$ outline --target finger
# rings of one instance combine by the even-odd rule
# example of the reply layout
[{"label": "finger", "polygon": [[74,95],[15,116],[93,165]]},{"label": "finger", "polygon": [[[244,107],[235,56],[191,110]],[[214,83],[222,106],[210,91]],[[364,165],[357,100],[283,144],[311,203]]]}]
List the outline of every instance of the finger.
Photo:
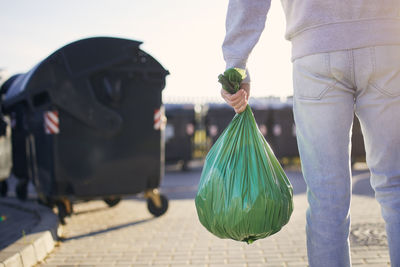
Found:
[{"label": "finger", "polygon": [[245,92],[242,90],[239,91],[230,98],[230,100],[232,103],[232,105],[236,105],[245,99]]},{"label": "finger", "polygon": [[221,89],[221,95],[224,100],[228,102],[229,101],[231,101],[232,95],[228,93],[225,89]]},{"label": "finger", "polygon": [[235,109],[235,112],[239,114],[243,112],[245,110],[246,106],[242,107],[241,107],[237,109]]},{"label": "finger", "polygon": [[232,94],[223,89],[222,89],[221,93],[226,96],[231,100],[236,100],[237,98],[241,98],[244,92],[244,90],[238,90],[236,93]]},{"label": "finger", "polygon": [[240,113],[239,114],[241,113],[246,109],[247,105],[246,103],[246,105],[242,105],[240,108],[236,109],[236,113]]},{"label": "finger", "polygon": [[249,94],[246,90],[245,93],[245,98],[247,102],[249,98]]},{"label": "finger", "polygon": [[223,94],[222,95],[223,98],[228,104],[229,105],[234,108],[236,106],[241,102],[244,100],[245,100],[245,96],[243,92],[241,92],[241,93],[233,95],[230,95],[229,92],[227,96],[225,93]]},{"label": "finger", "polygon": [[246,98],[246,93],[243,91],[240,97],[233,101],[235,106],[240,105],[241,105],[248,100]]},{"label": "finger", "polygon": [[244,110],[246,108],[247,104],[247,100],[244,99],[236,105],[235,104],[234,109],[240,112]]}]

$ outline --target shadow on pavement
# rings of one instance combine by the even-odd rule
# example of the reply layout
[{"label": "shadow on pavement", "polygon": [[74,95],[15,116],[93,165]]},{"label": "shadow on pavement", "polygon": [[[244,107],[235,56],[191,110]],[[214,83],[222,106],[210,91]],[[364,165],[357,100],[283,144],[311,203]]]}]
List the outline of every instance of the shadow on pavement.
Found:
[{"label": "shadow on pavement", "polygon": [[60,241],[65,242],[73,240],[77,240],[88,237],[93,236],[100,234],[106,233],[112,231],[118,230],[124,228],[129,227],[147,222],[152,220],[156,217],[152,217],[150,218],[141,220],[128,223],[119,225],[105,229],[84,234],[70,237],[66,238],[60,238]]},{"label": "shadow on pavement", "polygon": [[73,214],[76,215],[80,215],[89,213],[93,213],[103,211],[108,210],[111,208],[107,206],[103,207],[101,207],[88,210],[79,211],[75,212],[74,210]]}]

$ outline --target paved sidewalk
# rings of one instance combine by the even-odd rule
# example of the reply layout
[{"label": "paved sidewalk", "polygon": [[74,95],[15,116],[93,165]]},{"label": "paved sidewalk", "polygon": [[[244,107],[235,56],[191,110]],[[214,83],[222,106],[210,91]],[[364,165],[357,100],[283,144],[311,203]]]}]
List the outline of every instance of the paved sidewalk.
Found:
[{"label": "paved sidewalk", "polygon": [[19,239],[27,233],[30,233],[33,228],[39,223],[40,219],[41,218],[34,213],[20,207],[25,204],[20,201],[14,198],[9,198],[5,199],[0,197],[0,215],[1,219],[0,224],[0,250],[2,250]]},{"label": "paved sidewalk", "polygon": [[[63,227],[63,242],[38,266],[209,266],[307,266],[305,226],[306,195],[300,191],[294,196],[295,209],[289,224],[280,232],[275,235],[248,245],[244,243],[216,238],[204,229],[198,220],[193,199],[186,197],[178,198],[170,201],[170,207],[167,213],[159,218],[153,218],[147,210],[145,202],[139,199],[126,199],[114,208],[109,208],[101,201],[93,201],[75,205],[75,215],[67,219],[67,225]],[[353,195],[352,208],[351,255],[354,266],[389,266],[389,259],[385,234],[382,220],[380,216],[379,206],[373,198],[367,196]],[[172,187],[167,186],[166,191],[172,194]],[[186,188],[191,188],[187,183]]]},{"label": "paved sidewalk", "polygon": [[10,266],[14,267],[31,266],[42,260],[53,250],[58,228],[58,217],[48,208],[40,205],[33,200],[28,200],[23,202],[13,197],[7,198],[0,198],[0,217],[2,218],[0,222],[0,267],[6,267]]},{"label": "paved sidewalk", "polygon": [[[198,220],[193,199],[196,192],[201,167],[187,172],[168,171],[162,185],[162,190],[170,199],[170,207],[167,213],[159,218],[155,218],[148,212],[145,201],[140,198],[125,199],[114,208],[110,208],[102,201],[91,201],[74,205],[75,215],[66,219],[67,225],[63,227],[62,241],[56,246],[48,229],[57,229],[57,219],[55,214],[45,207],[37,205],[34,201],[22,202],[12,197],[0,199],[0,216],[5,215],[6,220],[0,222],[0,266],[31,266],[41,260],[40,266],[207,266],[307,266],[307,260],[305,240],[305,211],[307,206],[304,181],[299,170],[286,170],[294,188],[295,209],[289,224],[278,234],[249,245],[235,241],[218,239],[204,229]],[[379,206],[374,199],[368,182],[369,174],[364,171],[355,171],[353,182],[352,220],[351,241],[351,253],[354,266],[389,266],[389,259],[383,221],[380,216]],[[30,193],[31,198],[36,197]]]}]

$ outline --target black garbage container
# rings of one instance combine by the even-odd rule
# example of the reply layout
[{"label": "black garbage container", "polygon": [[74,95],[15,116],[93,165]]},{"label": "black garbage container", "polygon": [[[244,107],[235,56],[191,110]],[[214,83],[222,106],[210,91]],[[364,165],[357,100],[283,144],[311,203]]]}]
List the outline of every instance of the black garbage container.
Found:
[{"label": "black garbage container", "polygon": [[270,144],[275,154],[278,159],[282,160],[282,158],[291,158],[298,157],[299,155],[297,144],[296,133],[296,129],[293,114],[292,105],[283,103],[282,105],[277,106],[273,107],[272,112],[272,128],[271,130],[272,134],[270,139]]},{"label": "black garbage container", "polygon": [[167,119],[167,124],[165,130],[165,157],[166,163],[180,163],[182,170],[187,170],[188,164],[192,158],[193,146],[193,138],[195,130],[195,115],[194,104],[165,104],[165,111]]},{"label": "black garbage container", "polygon": [[11,111],[18,105],[22,103],[27,106],[25,114],[29,133],[27,149],[28,159],[28,166],[32,166],[32,177],[41,200],[46,203],[58,205],[62,217],[72,211],[68,200],[103,198],[111,206],[117,203],[121,196],[145,192],[150,212],[158,217],[167,210],[168,200],[157,192],[164,170],[164,148],[162,143],[163,125],[163,110],[161,93],[165,86],[165,76],[169,73],[155,59],[139,48],[140,42],[125,39],[106,37],[96,37],[76,41],[61,48],[14,81],[5,96],[4,107],[6,111]]},{"label": "black garbage container", "polygon": [[221,134],[232,120],[235,115],[234,109],[225,103],[221,104],[217,103],[212,103],[208,105],[208,110],[205,119],[206,128],[207,132],[207,136],[211,138],[213,145]]},{"label": "black garbage container", "polygon": [[270,143],[273,137],[272,135],[273,117],[273,111],[271,107],[269,106],[252,106],[252,110],[259,129],[268,143]]}]

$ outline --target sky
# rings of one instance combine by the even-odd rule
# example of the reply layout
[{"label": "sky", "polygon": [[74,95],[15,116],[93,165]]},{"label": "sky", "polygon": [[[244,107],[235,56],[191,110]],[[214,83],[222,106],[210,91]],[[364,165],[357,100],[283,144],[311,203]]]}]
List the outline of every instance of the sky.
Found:
[{"label": "sky", "polygon": [[[9,74],[25,72],[56,50],[69,43],[84,38],[98,36],[122,37],[143,42],[140,48],[156,58],[170,73],[166,80],[166,87],[163,93],[164,99],[207,97],[212,98],[220,98],[220,88],[216,77],[225,70],[221,47],[225,33],[225,19],[228,0],[205,0],[199,1],[177,0],[113,0],[87,0],[83,1],[75,0],[62,1],[46,0],[21,0],[17,1],[0,1],[0,68],[6,69]],[[278,96],[283,97],[292,95],[292,68],[290,60],[290,43],[284,39],[285,24],[284,15],[279,1],[273,1],[267,20],[266,27],[258,43],[249,58],[248,65],[251,75],[251,96],[256,97]]]}]

